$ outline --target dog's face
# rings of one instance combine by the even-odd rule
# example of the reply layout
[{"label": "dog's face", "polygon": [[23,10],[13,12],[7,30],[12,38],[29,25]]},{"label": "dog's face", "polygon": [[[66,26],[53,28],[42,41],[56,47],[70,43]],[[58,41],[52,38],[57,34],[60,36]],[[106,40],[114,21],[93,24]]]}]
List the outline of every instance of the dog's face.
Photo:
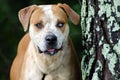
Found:
[{"label": "dog's face", "polygon": [[58,6],[44,5],[45,6],[40,6],[32,13],[30,21],[30,26],[29,30],[30,36],[32,40],[37,47],[41,53],[42,53],[42,52],[47,54],[52,55],[56,53],[61,49],[62,49],[63,45],[67,39],[68,34],[69,32],[69,28],[67,22],[67,16],[63,10],[59,7]]},{"label": "dog's face", "polygon": [[[21,23],[22,23],[21,18],[21,14],[23,14],[23,10],[24,10],[24,14],[26,12],[28,13],[25,14],[24,15],[24,19],[26,15],[30,18],[26,20],[30,20],[29,21],[25,23],[23,22],[24,29],[26,29],[25,25],[27,25],[27,27],[29,23],[29,32],[29,33],[32,41],[39,52],[40,53],[44,53],[49,55],[53,55],[63,48],[68,38],[69,31],[69,27],[67,22],[68,20],[68,16],[72,13],[68,13],[67,10],[70,11],[71,9],[67,4],[67,7],[65,10],[65,7],[61,6],[64,4],[62,4],[57,5],[47,5],[35,6],[37,5],[31,6],[26,8],[26,10],[24,8],[20,13],[19,19],[20,18]],[[79,17],[78,15],[74,14],[75,15]],[[78,22],[79,21],[75,22],[78,23]],[[63,5],[65,5],[66,7],[66,4]],[[67,9],[68,8],[70,9]]]}]

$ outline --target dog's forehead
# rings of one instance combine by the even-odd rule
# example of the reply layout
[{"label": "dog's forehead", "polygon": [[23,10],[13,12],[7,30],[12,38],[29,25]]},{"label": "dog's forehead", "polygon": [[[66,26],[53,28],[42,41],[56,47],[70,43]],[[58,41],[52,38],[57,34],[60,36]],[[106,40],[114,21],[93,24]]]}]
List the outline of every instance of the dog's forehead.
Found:
[{"label": "dog's forehead", "polygon": [[[45,15],[49,15],[49,16],[50,18],[53,14],[54,16],[56,16],[58,19],[63,18],[64,19],[63,22],[64,20],[67,21],[67,16],[65,12],[59,7],[56,5],[39,5],[38,7],[43,10],[44,14],[47,14]],[[52,15],[51,15],[48,14],[52,14]]]},{"label": "dog's forehead", "polygon": [[66,14],[61,8],[56,5],[39,5],[35,10],[32,15],[31,18],[30,22],[31,24],[35,24],[41,22],[46,23],[53,22],[53,20],[55,25],[56,23],[56,22],[60,21],[66,23],[68,19],[68,18]]}]

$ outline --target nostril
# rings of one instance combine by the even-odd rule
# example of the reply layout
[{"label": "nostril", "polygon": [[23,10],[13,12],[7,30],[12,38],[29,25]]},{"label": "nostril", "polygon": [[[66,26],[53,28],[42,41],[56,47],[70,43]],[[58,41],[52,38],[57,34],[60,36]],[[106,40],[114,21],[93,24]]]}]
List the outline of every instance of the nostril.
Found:
[{"label": "nostril", "polygon": [[47,35],[46,38],[45,38],[48,44],[56,42],[57,38],[55,35]]}]

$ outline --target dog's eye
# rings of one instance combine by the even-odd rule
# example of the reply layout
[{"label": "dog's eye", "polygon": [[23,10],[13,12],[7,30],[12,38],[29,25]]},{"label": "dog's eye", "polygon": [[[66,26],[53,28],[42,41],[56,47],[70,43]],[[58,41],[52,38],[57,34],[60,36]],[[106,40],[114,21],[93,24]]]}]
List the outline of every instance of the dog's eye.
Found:
[{"label": "dog's eye", "polygon": [[34,25],[36,26],[36,27],[40,29],[44,26],[40,23],[38,23]]},{"label": "dog's eye", "polygon": [[64,23],[62,22],[58,22],[56,26],[60,28],[64,26]]}]

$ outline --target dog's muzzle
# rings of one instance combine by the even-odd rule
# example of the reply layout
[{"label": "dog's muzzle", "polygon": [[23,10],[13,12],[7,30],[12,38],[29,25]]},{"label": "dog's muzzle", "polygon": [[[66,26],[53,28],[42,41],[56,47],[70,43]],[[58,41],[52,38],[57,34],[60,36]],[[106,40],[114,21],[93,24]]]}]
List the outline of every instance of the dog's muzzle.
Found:
[{"label": "dog's muzzle", "polygon": [[38,48],[40,53],[43,53],[51,56],[55,54],[59,51],[62,50],[62,45],[58,50],[57,45],[57,38],[54,34],[50,34],[45,37],[46,49],[45,51],[41,51],[39,47]]}]

